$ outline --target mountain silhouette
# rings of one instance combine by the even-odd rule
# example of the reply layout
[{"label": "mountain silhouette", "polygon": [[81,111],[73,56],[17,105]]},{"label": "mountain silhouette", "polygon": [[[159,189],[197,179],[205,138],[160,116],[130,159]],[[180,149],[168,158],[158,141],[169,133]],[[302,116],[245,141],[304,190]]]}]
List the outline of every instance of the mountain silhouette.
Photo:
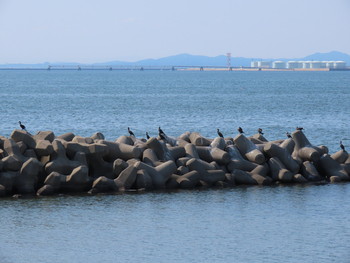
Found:
[{"label": "mountain silhouette", "polygon": [[[1,64],[0,68],[40,68],[57,65],[64,66],[92,65],[93,66],[119,66],[123,65],[128,66],[223,66],[223,67],[227,66],[227,57],[223,55],[212,57],[199,55],[183,54],[177,54],[179,55],[170,56],[157,59],[146,59],[133,62],[121,61],[113,61],[98,63],[87,64],[74,62],[62,62],[50,63],[48,62],[36,64]],[[236,67],[249,67],[252,60],[273,61],[279,60],[282,61],[297,60],[316,61],[345,61],[348,67],[350,64],[350,55],[337,51],[332,51],[327,53],[315,53],[302,58],[267,58],[269,59],[257,58],[233,57],[231,59],[231,66]]]}]

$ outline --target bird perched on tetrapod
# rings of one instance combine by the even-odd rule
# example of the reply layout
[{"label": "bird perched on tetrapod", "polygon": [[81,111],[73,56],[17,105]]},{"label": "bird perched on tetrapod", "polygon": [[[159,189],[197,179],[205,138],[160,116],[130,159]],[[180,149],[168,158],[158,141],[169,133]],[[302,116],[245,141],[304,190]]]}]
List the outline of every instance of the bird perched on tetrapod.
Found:
[{"label": "bird perched on tetrapod", "polygon": [[242,128],[240,127],[237,129],[240,134],[243,134],[244,132]]},{"label": "bird perched on tetrapod", "polygon": [[134,133],[131,131],[129,127],[128,126],[128,131],[130,135],[131,136],[135,137]]},{"label": "bird perched on tetrapod", "polygon": [[20,120],[19,123],[19,124],[22,130],[27,131],[25,125],[22,124]]},{"label": "bird perched on tetrapod", "polygon": [[224,137],[222,133],[221,133],[219,129],[217,129],[217,132],[218,136],[223,138]]}]

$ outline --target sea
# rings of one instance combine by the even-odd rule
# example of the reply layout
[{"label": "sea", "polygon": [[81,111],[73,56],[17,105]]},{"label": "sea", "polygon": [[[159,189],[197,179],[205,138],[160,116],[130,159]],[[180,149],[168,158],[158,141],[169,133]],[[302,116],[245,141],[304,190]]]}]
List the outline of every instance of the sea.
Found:
[{"label": "sea", "polygon": [[[120,262],[350,262],[350,183],[303,185],[284,185],[269,187],[251,187],[239,186],[231,188],[199,190],[183,190],[164,192],[125,193],[102,195],[61,195],[50,197],[17,198],[9,197],[0,199],[0,263]],[[19,128],[18,121],[22,122],[30,133],[51,130],[57,135],[69,132],[82,136],[90,136],[97,132],[103,133],[107,140],[114,140],[122,135],[127,135],[127,126],[139,137],[145,137],[145,132],[156,137],[159,125],[167,135],[176,137],[187,131],[196,131],[207,137],[214,138],[218,127],[225,137],[236,137],[238,127],[242,127],[247,136],[255,134],[260,127],[268,140],[286,139],[286,132],[292,132],[297,127],[303,127],[305,135],[313,145],[326,145],[331,153],[338,151],[340,141],[350,150],[350,71],[312,72],[174,71],[66,70],[0,70],[1,119],[0,126],[0,135],[8,137],[14,129]]]}]

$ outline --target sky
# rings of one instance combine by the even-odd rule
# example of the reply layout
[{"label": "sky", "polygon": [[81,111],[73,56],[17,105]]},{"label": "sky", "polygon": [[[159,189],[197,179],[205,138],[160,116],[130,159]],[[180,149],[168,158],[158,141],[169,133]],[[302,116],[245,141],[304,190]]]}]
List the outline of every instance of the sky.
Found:
[{"label": "sky", "polygon": [[105,62],[117,60],[132,61],[151,58],[155,59],[184,53],[209,56],[225,55],[228,51],[235,57],[262,58],[297,58],[306,56],[316,52],[327,52],[335,50],[350,54],[350,0],[178,0],[174,1],[164,0],[38,0],[0,0],[0,63],[78,62],[82,63]]}]

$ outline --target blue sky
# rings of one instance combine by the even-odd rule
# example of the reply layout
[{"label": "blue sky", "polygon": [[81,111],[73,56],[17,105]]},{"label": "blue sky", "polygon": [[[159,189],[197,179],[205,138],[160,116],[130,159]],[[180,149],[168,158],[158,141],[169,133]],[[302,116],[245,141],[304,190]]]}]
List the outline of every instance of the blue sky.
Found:
[{"label": "blue sky", "polygon": [[350,54],[350,0],[219,0],[215,1],[201,0],[179,0],[175,1],[159,0],[126,0],[0,0],[0,63],[17,63],[60,62],[64,61],[86,63],[119,60],[133,61],[149,58],[157,58],[184,53],[199,55],[216,56],[231,52],[233,56],[270,58],[289,57],[302,57],[315,52],[327,52],[336,50]]}]

